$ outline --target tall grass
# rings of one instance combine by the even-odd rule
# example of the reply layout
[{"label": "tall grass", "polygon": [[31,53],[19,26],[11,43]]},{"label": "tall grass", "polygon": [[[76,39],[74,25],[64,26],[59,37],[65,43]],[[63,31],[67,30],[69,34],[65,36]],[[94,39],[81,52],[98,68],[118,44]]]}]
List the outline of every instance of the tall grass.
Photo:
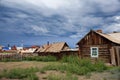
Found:
[{"label": "tall grass", "polygon": [[80,59],[76,56],[67,56],[69,57],[66,56],[62,58],[62,61],[61,59],[62,64],[58,65],[53,64],[45,67],[42,69],[42,72],[45,72],[45,70],[55,70],[66,71],[72,73],[74,73],[80,75],[85,75],[89,73],[94,71],[101,72],[105,70],[107,70],[107,68],[104,64],[103,62],[99,61],[94,64],[92,64],[92,62],[88,59]]},{"label": "tall grass", "polygon": [[48,62],[53,61],[57,61],[57,58],[54,56],[49,55],[47,56],[38,56],[30,57],[26,57],[22,60],[31,61],[39,61]]}]

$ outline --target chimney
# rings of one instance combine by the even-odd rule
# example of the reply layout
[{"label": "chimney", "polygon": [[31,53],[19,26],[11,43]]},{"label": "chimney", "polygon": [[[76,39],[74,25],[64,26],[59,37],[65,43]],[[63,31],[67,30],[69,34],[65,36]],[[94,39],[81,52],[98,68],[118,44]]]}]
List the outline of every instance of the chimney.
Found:
[{"label": "chimney", "polygon": [[98,30],[95,32],[102,33],[102,30]]},{"label": "chimney", "polygon": [[47,41],[47,45],[49,46],[49,41]]}]

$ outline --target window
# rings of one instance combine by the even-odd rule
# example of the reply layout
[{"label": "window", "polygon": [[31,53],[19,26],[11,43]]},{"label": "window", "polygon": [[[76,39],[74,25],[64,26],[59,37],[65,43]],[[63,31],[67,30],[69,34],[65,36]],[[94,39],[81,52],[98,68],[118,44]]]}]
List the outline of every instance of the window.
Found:
[{"label": "window", "polygon": [[98,57],[98,47],[91,47],[91,57]]}]

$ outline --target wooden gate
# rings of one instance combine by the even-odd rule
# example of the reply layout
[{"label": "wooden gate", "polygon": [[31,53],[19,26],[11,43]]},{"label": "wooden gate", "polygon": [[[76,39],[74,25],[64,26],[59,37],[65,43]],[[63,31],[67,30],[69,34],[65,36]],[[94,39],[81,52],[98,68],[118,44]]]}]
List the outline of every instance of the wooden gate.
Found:
[{"label": "wooden gate", "polygon": [[120,66],[120,46],[115,46],[110,49],[111,57],[111,63],[114,65]]}]

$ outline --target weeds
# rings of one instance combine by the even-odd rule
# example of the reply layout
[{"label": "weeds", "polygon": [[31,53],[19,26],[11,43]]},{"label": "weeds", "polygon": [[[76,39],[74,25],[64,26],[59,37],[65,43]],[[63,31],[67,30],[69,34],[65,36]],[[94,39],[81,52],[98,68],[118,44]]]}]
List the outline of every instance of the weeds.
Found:
[{"label": "weeds", "polygon": [[49,56],[38,56],[30,57],[26,57],[22,60],[31,61],[39,61],[48,62],[53,61],[57,61],[57,58],[53,56],[47,55]]},{"label": "weeds", "polygon": [[80,59],[76,56],[67,56],[69,57],[66,56],[64,57],[63,57],[61,61],[63,63],[59,65],[52,64],[54,65],[49,65],[43,68],[42,70],[45,72],[47,70],[57,70],[58,72],[58,70],[62,72],[65,71],[76,74],[81,75],[85,75],[89,73],[94,71],[101,72],[105,70],[107,70],[107,68],[104,64],[103,62],[99,61],[94,64],[93,65],[89,59]]},{"label": "weeds", "polygon": [[39,79],[35,74],[31,74],[27,76],[27,79],[30,80],[39,80]]},{"label": "weeds", "polygon": [[[11,79],[21,79],[28,78],[32,78],[32,80],[38,80],[37,79],[37,77],[33,74],[38,71],[38,68],[29,68],[25,69],[17,68],[18,69],[5,70],[1,73],[3,74],[0,74],[1,78],[3,77]],[[36,79],[34,79],[34,78],[35,78]]]},{"label": "weeds", "polygon": [[78,80],[78,77],[71,75],[73,74],[68,73],[65,75],[59,75],[51,74],[47,76],[47,79],[50,80]]}]

